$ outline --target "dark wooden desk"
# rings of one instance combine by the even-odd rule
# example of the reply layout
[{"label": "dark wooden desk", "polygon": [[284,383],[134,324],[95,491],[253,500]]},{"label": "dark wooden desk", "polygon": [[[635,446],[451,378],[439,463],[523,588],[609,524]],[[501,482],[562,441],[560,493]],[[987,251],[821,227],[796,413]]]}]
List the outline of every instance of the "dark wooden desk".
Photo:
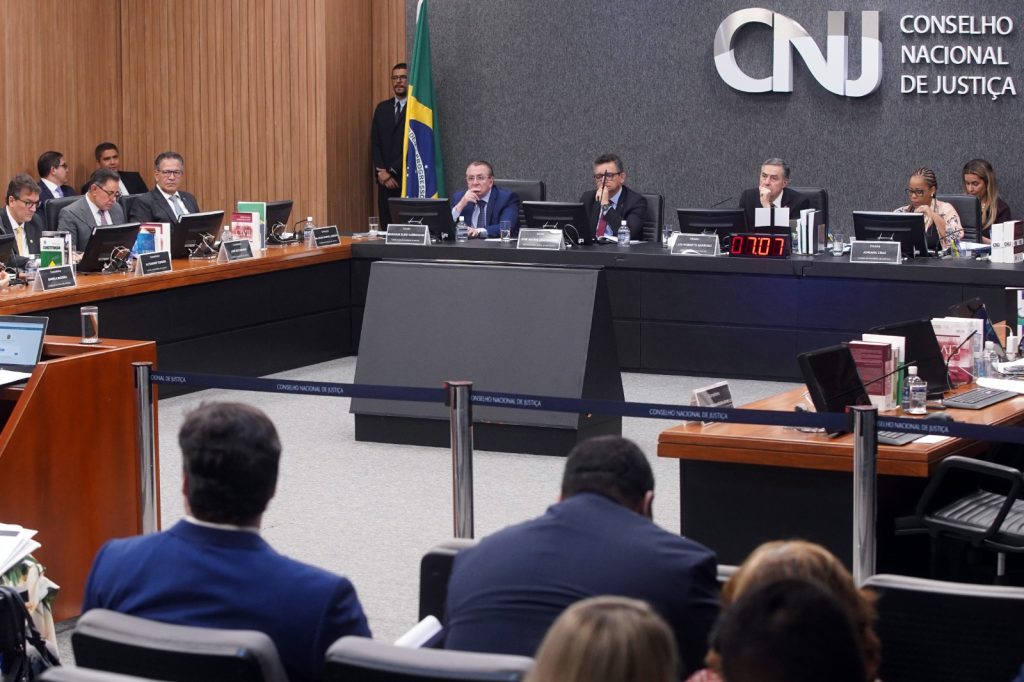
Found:
[{"label": "dark wooden desk", "polygon": [[[834,439],[822,433],[805,433],[781,427],[718,423],[710,425],[688,424],[668,428],[659,435],[658,456],[679,459],[682,533],[715,549],[722,563],[738,564],[760,543],[773,539],[800,537],[824,544],[849,566],[852,554],[852,436],[848,434]],[[915,538],[893,538],[893,519],[912,513],[930,474],[941,460],[951,455],[979,456],[987,450],[988,443],[949,438],[937,443],[913,443],[903,446],[878,446],[878,567],[881,572],[907,572],[925,566],[928,547]],[[993,425],[1010,425],[1024,421],[1024,397],[1017,397],[980,411],[948,410],[958,422]],[[743,406],[752,409],[791,411],[796,404],[804,404],[804,390],[799,388]]]}]

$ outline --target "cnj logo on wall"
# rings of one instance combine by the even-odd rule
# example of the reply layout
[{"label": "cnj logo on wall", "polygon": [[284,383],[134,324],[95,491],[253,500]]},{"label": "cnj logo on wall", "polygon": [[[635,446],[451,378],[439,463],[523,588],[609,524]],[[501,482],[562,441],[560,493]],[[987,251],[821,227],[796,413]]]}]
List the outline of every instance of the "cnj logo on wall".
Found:
[{"label": "cnj logo on wall", "polygon": [[[862,34],[861,41],[861,75],[853,81],[848,78],[848,39],[846,27],[846,13],[841,11],[828,11],[828,33],[824,55],[805,29],[797,22],[785,15],[761,8],[749,8],[732,13],[718,26],[714,41],[715,65],[720,76],[730,87],[743,92],[757,93],[774,92],[792,92],[793,49],[798,53],[815,79],[829,92],[848,97],[863,97],[875,91],[881,83],[882,61],[882,48],[879,38],[879,11],[861,11]],[[772,75],[764,78],[754,78],[746,74],[737,64],[733,45],[737,33],[747,24],[762,24],[773,28],[773,44]]]}]

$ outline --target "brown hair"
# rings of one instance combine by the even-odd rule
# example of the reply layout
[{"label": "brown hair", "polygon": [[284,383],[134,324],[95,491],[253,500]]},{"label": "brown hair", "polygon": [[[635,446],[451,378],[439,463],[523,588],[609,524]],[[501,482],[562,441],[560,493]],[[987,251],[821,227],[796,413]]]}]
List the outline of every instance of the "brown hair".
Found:
[{"label": "brown hair", "polygon": [[583,600],[566,609],[551,626],[538,650],[535,666],[527,678],[527,682],[589,682],[593,680],[608,682],[670,682],[679,678],[679,667],[675,639],[667,624],[645,602],[621,597],[602,596]]}]

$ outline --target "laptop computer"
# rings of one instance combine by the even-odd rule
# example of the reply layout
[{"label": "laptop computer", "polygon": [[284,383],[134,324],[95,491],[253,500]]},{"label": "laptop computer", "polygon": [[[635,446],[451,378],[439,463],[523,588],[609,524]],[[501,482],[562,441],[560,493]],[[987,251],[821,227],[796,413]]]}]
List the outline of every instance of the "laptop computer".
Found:
[{"label": "laptop computer", "polygon": [[48,321],[48,317],[12,316],[0,316],[0,387],[27,381],[40,358]]}]

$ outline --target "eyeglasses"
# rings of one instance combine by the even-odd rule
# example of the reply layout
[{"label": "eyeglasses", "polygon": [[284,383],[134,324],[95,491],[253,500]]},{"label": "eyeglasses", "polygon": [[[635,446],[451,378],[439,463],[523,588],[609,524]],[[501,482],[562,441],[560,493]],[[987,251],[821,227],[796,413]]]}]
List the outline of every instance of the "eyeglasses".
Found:
[{"label": "eyeglasses", "polygon": [[407,75],[400,75],[398,76],[391,76],[391,80],[394,81],[401,81],[405,80],[405,81],[409,80]]},{"label": "eyeglasses", "polygon": [[469,182],[477,181],[482,182],[488,179],[491,176],[481,175],[467,175],[465,179]]},{"label": "eyeglasses", "polygon": [[59,168],[68,169],[69,167],[69,166],[66,162],[58,165]]},{"label": "eyeglasses", "polygon": [[622,173],[621,171],[615,172],[611,172],[610,171],[603,173],[595,173],[593,176],[594,180],[597,181],[614,177]]},{"label": "eyeglasses", "polygon": [[31,201],[19,198],[16,198],[16,200],[24,204],[28,208],[32,209],[38,207],[40,203],[39,201]]},{"label": "eyeglasses", "polygon": [[919,197],[925,195],[926,191],[925,189],[913,188],[906,188],[905,192],[908,196]]},{"label": "eyeglasses", "polygon": [[170,177],[179,177],[183,175],[183,170],[158,170],[157,172],[165,176]]},{"label": "eyeglasses", "polygon": [[100,190],[104,192],[108,197],[115,198],[120,198],[122,195],[120,191],[118,190],[111,191],[99,186],[100,185],[94,185],[95,188]]}]

